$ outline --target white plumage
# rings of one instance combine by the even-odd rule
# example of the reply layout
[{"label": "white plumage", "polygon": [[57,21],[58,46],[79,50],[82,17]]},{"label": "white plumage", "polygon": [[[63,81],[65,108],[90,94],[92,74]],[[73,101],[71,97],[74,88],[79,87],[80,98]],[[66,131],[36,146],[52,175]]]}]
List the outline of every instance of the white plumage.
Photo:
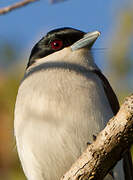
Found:
[{"label": "white plumage", "polygon": [[[18,152],[23,168],[28,180],[59,180],[62,175],[69,169],[72,164],[81,154],[87,146],[87,142],[93,142],[93,135],[97,135],[104,127],[106,123],[113,115],[112,111],[104,91],[100,78],[91,70],[98,69],[94,62],[92,57],[86,48],[71,52],[71,48],[64,48],[64,49],[38,60],[30,67],[27,70],[18,91],[15,110],[15,121],[14,126]],[[124,180],[121,164],[123,164],[120,162],[115,173],[116,180]],[[83,73],[79,71],[76,65],[86,68],[88,72]],[[72,63],[73,68],[67,68],[63,65],[68,63]],[[112,180],[111,174],[106,177],[107,180]],[[45,66],[50,62],[50,68]],[[58,63],[64,63],[58,68]]]}]

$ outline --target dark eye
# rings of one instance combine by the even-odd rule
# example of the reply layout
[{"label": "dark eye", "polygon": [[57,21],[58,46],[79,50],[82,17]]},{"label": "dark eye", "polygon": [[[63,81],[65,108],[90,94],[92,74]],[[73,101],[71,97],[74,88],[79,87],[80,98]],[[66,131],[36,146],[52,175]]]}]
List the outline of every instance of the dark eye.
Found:
[{"label": "dark eye", "polygon": [[60,40],[55,40],[51,42],[51,48],[54,50],[58,50],[62,48],[63,44],[64,43]]}]

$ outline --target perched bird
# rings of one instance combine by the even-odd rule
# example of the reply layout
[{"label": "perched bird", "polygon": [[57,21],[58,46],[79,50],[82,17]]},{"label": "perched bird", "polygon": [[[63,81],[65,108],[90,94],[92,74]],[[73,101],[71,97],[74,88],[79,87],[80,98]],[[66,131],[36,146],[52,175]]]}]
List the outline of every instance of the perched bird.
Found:
[{"label": "perched bird", "polygon": [[[116,114],[119,108],[119,104],[117,98],[112,89],[108,81],[102,73],[95,63],[91,53],[91,48],[100,34],[98,31],[86,33],[82,31],[71,28],[61,28],[50,31],[33,47],[26,70],[18,91],[15,109],[15,118],[14,125],[17,148],[24,172],[28,180],[59,180],[64,173],[69,169],[74,162],[81,154],[87,146],[87,142],[91,143],[97,135],[104,127],[109,119]],[[105,178],[107,180],[133,180],[130,163],[131,159],[129,151],[124,157]]]}]

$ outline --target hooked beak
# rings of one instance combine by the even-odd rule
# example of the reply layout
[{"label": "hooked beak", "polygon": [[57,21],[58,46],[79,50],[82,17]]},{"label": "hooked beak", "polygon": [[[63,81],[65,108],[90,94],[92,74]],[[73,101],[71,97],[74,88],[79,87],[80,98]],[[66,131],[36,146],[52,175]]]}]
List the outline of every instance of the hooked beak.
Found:
[{"label": "hooked beak", "polygon": [[72,51],[74,51],[78,49],[86,47],[90,47],[91,49],[91,47],[96,40],[100,34],[100,32],[98,31],[93,31],[95,32],[90,32],[85,34],[83,38],[74,43],[71,47]]}]

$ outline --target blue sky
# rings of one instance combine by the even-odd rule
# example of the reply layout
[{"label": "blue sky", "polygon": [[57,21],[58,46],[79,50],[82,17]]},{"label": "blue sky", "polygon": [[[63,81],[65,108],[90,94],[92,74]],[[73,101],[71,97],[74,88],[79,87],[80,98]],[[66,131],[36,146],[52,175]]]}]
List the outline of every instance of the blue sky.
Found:
[{"label": "blue sky", "polygon": [[[55,28],[67,26],[65,27],[72,27],[77,28],[84,31],[89,31],[98,30],[101,32],[101,36],[95,44],[94,48],[106,48],[107,44],[106,43],[107,39],[110,37],[112,32],[114,32],[115,27],[115,21],[119,11],[125,6],[133,0],[118,0],[76,0],[69,0],[62,3],[58,3],[53,5],[48,2],[48,0],[41,0],[31,4],[23,8],[13,11],[10,13],[0,16],[0,36],[1,42],[8,41],[15,44],[16,46],[21,48],[18,51],[22,57],[23,54],[25,58],[28,58],[30,51],[32,47],[46,32]],[[104,59],[104,53],[98,51],[93,53],[98,63],[102,65],[101,60]],[[10,4],[16,2],[15,0],[10,0],[6,1],[2,0],[0,4],[0,7],[5,6],[10,3]]]}]

